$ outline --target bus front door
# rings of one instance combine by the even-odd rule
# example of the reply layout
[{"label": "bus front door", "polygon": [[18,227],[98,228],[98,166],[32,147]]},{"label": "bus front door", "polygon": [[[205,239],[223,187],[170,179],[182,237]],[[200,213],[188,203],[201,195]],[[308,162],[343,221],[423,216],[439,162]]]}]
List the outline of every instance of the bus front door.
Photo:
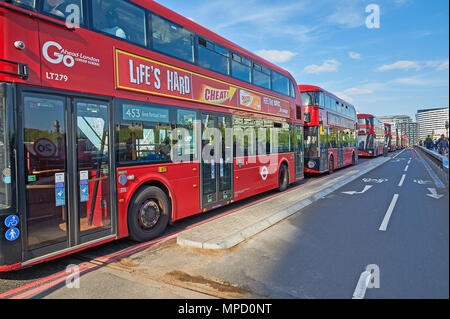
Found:
[{"label": "bus front door", "polygon": [[113,235],[111,213],[110,196],[109,115],[109,101],[83,100],[61,95],[54,95],[22,91],[21,95],[20,118],[22,129],[19,138],[21,146],[19,150],[19,169],[24,173],[19,186],[22,191],[20,195],[26,220],[23,237],[24,259],[28,260],[50,254],[72,249]]},{"label": "bus front door", "polygon": [[222,204],[230,202],[233,198],[233,167],[232,138],[231,134],[232,122],[230,116],[203,113],[202,116],[201,171],[201,202],[202,208],[213,208]]},{"label": "bus front door", "polygon": [[299,125],[294,125],[293,136],[292,141],[293,139],[295,158],[295,179],[299,179],[303,177],[304,175],[304,155],[303,134],[303,127]]}]

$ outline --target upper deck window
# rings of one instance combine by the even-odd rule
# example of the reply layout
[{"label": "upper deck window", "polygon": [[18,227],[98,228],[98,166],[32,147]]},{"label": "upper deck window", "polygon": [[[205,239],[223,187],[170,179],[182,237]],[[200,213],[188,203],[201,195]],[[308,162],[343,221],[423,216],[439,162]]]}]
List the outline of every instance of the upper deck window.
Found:
[{"label": "upper deck window", "polygon": [[119,0],[93,0],[92,15],[94,18],[93,25],[96,30],[104,32],[113,36],[121,38],[140,45],[145,46],[146,44],[146,27],[145,10],[127,2]]},{"label": "upper deck window", "polygon": [[229,56],[230,54],[228,50],[221,46],[205,39],[198,37],[198,61],[199,65],[205,68],[224,74],[229,75]]},{"label": "upper deck window", "polygon": [[232,56],[232,76],[237,79],[247,82],[251,83],[251,65],[252,65],[250,60],[235,53],[233,53]]},{"label": "upper deck window", "polygon": [[283,94],[287,96],[289,96],[289,78],[280,74],[277,72],[273,71],[272,74],[272,89],[277,92]]},{"label": "upper deck window", "polygon": [[34,0],[9,0],[11,1],[1,0],[4,2],[10,2],[15,5],[23,7],[28,9],[32,9],[35,8],[36,2],[38,1]]},{"label": "upper deck window", "polygon": [[[81,25],[83,22],[83,0],[44,0],[42,8],[43,12],[42,13],[53,17],[60,20],[64,20],[68,23],[72,23],[79,22]],[[29,1],[20,1],[23,2],[31,2]]]},{"label": "upper deck window", "polygon": [[270,89],[271,81],[271,70],[257,63],[253,63],[253,83],[258,86],[268,89]]},{"label": "upper deck window", "polygon": [[194,43],[193,39],[194,37],[193,33],[179,25],[171,22],[156,15],[152,14],[151,16],[152,22],[152,28],[153,48],[158,51],[192,63],[194,62]]}]

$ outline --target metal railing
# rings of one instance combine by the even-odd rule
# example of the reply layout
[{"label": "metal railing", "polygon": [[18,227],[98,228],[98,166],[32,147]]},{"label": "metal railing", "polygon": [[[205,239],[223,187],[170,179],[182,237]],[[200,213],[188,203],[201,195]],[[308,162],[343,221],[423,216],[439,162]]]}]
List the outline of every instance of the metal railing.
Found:
[{"label": "metal railing", "polygon": [[414,148],[424,155],[427,160],[436,165],[432,165],[433,169],[438,171],[437,172],[437,173],[446,179],[445,180],[446,185],[449,185],[449,156],[444,156],[433,150],[430,150],[426,148],[419,145],[415,145]]}]

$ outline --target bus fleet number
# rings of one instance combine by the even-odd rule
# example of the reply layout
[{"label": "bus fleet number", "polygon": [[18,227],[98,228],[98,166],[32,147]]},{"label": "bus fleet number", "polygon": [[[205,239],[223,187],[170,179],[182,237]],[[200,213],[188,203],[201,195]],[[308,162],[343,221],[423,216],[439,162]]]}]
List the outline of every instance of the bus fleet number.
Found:
[{"label": "bus fleet number", "polygon": [[51,80],[62,81],[67,82],[69,78],[67,75],[63,74],[54,73],[50,72],[46,72],[46,78]]}]

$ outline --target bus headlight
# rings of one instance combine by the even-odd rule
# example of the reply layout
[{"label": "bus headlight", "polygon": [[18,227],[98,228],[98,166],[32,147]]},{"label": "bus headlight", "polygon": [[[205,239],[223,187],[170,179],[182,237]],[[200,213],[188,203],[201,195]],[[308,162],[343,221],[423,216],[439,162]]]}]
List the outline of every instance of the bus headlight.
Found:
[{"label": "bus headlight", "polygon": [[308,167],[311,169],[315,167],[315,162],[311,160],[309,161],[308,162]]}]

